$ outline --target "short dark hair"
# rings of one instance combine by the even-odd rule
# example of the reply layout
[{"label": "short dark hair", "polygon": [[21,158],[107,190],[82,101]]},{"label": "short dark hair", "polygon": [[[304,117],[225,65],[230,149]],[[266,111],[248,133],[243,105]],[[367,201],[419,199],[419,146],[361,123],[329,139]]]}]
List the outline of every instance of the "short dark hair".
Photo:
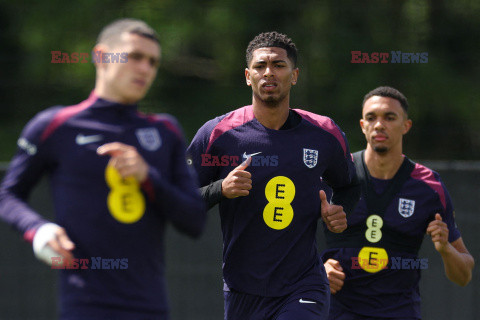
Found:
[{"label": "short dark hair", "polygon": [[297,63],[297,56],[298,52],[296,47],[292,40],[285,35],[274,31],[272,32],[265,32],[258,35],[250,42],[246,50],[246,56],[247,68],[250,64],[254,51],[260,48],[272,47],[276,47],[281,48],[286,50],[287,56],[292,62],[295,68]]},{"label": "short dark hair", "polygon": [[153,28],[152,28],[143,21],[141,20],[129,18],[124,18],[122,19],[116,20],[111,23],[103,28],[99,35],[97,39],[97,44],[101,43],[110,46],[117,44],[119,41],[121,36],[124,32],[136,34],[141,36],[152,40],[160,44],[158,35]]},{"label": "short dark hair", "polygon": [[400,102],[402,108],[404,109],[405,113],[408,113],[408,101],[406,97],[398,90],[392,87],[386,86],[381,86],[374,89],[365,95],[363,100],[362,107],[362,109],[364,105],[367,100],[372,97],[375,96],[387,97],[392,98]]}]

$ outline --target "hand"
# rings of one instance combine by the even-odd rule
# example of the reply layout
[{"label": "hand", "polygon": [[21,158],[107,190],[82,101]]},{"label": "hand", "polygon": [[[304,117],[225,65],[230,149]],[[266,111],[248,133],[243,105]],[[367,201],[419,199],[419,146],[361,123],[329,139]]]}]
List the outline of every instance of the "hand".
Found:
[{"label": "hand", "polygon": [[245,170],[251,162],[251,157],[248,157],[245,161],[231,171],[228,175],[222,182],[222,195],[230,199],[235,198],[241,196],[248,196],[249,192],[252,188],[251,173]]},{"label": "hand", "polygon": [[65,229],[53,223],[48,223],[41,226],[36,232],[33,241],[33,248],[36,258],[52,266],[53,258],[61,256],[64,264],[69,262],[67,261],[72,261],[74,257],[72,252],[75,246],[66,233]]},{"label": "hand", "polygon": [[445,250],[449,243],[448,241],[449,231],[446,223],[442,221],[442,216],[438,213],[435,214],[435,220],[431,221],[428,226],[426,231],[431,237],[437,251],[441,252]]},{"label": "hand", "polygon": [[112,143],[108,143],[101,146],[97,149],[97,154],[102,156],[107,155],[112,156],[108,164],[115,168],[123,178],[131,176],[135,178],[139,183],[143,183],[147,179],[149,167],[141,155],[140,155],[135,147],[118,142],[114,142]]},{"label": "hand", "polygon": [[324,264],[325,269],[326,271],[330,286],[330,290],[331,294],[334,294],[338,292],[342,288],[344,283],[345,275],[343,272],[343,269],[338,261],[333,259],[328,259]]},{"label": "hand", "polygon": [[321,201],[321,216],[327,227],[330,231],[336,233],[340,233],[344,231],[347,227],[347,223],[346,214],[343,210],[343,206],[334,205],[330,204],[327,200],[326,193],[321,189],[319,193]]}]

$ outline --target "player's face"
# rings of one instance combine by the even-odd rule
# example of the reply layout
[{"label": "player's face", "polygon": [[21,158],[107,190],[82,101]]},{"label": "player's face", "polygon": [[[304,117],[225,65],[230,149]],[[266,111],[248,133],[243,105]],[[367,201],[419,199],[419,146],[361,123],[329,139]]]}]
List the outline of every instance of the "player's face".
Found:
[{"label": "player's face", "polygon": [[253,52],[252,59],[249,66],[245,69],[246,84],[252,87],[254,101],[260,102],[268,106],[276,106],[283,101],[288,100],[291,86],[296,84],[299,72],[298,68],[294,68],[293,64],[288,57],[285,49],[274,47],[258,48]]},{"label": "player's face", "polygon": [[369,146],[374,151],[378,153],[384,154],[392,150],[402,152],[402,136],[407,133],[411,127],[412,123],[408,118],[399,101],[395,99],[387,97],[373,96],[366,101],[363,107],[362,118],[360,124]]},{"label": "player's face", "polygon": [[126,104],[135,103],[142,99],[148,91],[155,78],[159,64],[160,58],[160,46],[154,41],[136,34],[128,33],[124,33],[121,37],[121,41],[111,49],[106,49],[116,53],[128,53],[128,61],[124,63],[113,62],[100,64],[100,68],[104,68],[100,80],[107,97],[115,101]]}]

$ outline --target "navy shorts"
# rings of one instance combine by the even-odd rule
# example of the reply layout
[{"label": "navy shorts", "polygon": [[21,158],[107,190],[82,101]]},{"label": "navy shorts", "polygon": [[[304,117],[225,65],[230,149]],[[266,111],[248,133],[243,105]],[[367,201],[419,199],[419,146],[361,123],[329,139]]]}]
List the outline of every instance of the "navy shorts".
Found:
[{"label": "navy shorts", "polygon": [[295,292],[289,295],[280,297],[264,297],[253,295],[232,291],[224,291],[224,305],[225,309],[224,320],[327,320],[328,316],[330,301],[330,295],[329,286],[325,285],[322,289],[299,292]]},{"label": "navy shorts", "polygon": [[417,318],[381,318],[373,317],[369,316],[359,315],[338,307],[331,305],[330,313],[328,319],[329,320],[421,320]]}]

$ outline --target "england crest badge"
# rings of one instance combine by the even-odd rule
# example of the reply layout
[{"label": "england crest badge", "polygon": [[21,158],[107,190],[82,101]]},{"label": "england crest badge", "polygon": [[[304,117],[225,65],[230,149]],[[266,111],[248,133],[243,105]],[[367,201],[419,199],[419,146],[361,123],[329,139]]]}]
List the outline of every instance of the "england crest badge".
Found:
[{"label": "england crest badge", "polygon": [[149,151],[154,151],[159,149],[162,143],[162,141],[159,133],[157,128],[145,128],[137,129],[135,133],[139,142],[143,148]]},{"label": "england crest badge", "polygon": [[399,199],[399,204],[398,208],[400,215],[401,215],[406,218],[411,217],[414,212],[415,205],[415,201],[413,200],[406,199],[402,198]]},{"label": "england crest badge", "polygon": [[318,150],[308,149],[304,148],[303,151],[303,160],[305,165],[309,168],[313,168],[317,165],[318,157]]}]

